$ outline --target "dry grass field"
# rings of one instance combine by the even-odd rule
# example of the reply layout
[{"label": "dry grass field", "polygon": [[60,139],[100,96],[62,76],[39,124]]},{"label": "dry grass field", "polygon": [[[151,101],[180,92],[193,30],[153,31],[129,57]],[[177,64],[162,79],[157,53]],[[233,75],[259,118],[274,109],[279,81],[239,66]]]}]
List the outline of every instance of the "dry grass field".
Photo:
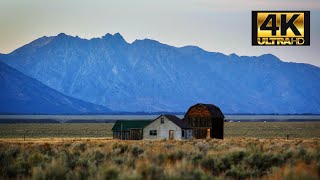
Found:
[{"label": "dry grass field", "polygon": [[23,138],[24,136],[27,138],[40,138],[61,137],[66,138],[70,137],[74,138],[75,137],[79,138],[84,137],[112,137],[112,131],[113,123],[60,123],[58,124],[0,124],[0,138]]},{"label": "dry grass field", "polygon": [[225,137],[241,137],[264,138],[285,138],[287,134],[291,138],[320,138],[320,122],[239,122],[241,123],[235,122],[231,123],[227,122],[229,123],[225,123]]},{"label": "dry grass field", "polygon": [[[128,179],[264,179],[320,179],[320,123],[316,122],[310,123],[242,123],[225,123],[225,140],[212,139],[204,140],[174,141],[169,140],[149,141],[128,141],[112,140],[111,135],[112,124],[24,124],[0,125],[0,179]],[[290,134],[290,140],[285,140],[286,134]]]},{"label": "dry grass field", "polygon": [[320,139],[294,139],[288,140],[273,138],[268,139],[246,138],[228,138],[224,140],[217,140],[213,139],[207,140],[173,141],[166,140],[154,141],[123,141],[100,138],[79,139],[75,138],[66,138],[28,139],[30,140],[4,138],[0,140],[0,179],[14,178],[23,179],[226,179],[255,179],[259,178],[274,179],[320,179]]},{"label": "dry grass field", "polygon": [[[112,133],[111,129],[113,125],[112,123],[85,123],[81,124],[67,123],[63,123],[59,124],[0,124],[0,138],[23,138],[24,136],[27,138],[49,138],[53,137],[66,138],[87,138],[85,137],[101,138],[112,137]],[[287,134],[292,138],[320,138],[320,122],[248,122],[232,122],[234,123],[227,122],[225,125],[225,138],[234,137],[239,138],[239,137],[262,138],[285,138]]]}]

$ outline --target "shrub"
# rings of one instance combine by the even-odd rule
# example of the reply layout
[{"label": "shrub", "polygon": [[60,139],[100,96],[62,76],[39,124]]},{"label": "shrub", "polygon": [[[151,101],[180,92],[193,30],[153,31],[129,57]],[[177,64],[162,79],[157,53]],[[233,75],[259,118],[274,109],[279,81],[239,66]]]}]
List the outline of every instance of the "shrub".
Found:
[{"label": "shrub", "polygon": [[41,153],[43,154],[47,154],[51,156],[52,154],[53,156],[53,151],[50,145],[51,144],[46,143],[41,145],[40,146],[39,148]]},{"label": "shrub", "polygon": [[162,153],[158,153],[160,154],[157,154],[153,156],[152,157],[152,162],[159,166],[162,166],[167,158],[167,155]]},{"label": "shrub", "polygon": [[303,159],[306,164],[311,164],[311,163],[314,159],[313,160],[314,157],[310,154],[306,154]]},{"label": "shrub", "polygon": [[9,165],[7,172],[7,175],[10,177],[17,177],[19,175],[27,175],[31,174],[29,172],[30,167],[29,164],[28,164],[24,161],[20,159],[20,160],[17,161]]},{"label": "shrub", "polygon": [[303,158],[307,153],[305,149],[304,148],[300,148],[298,152],[298,156],[299,158]]},{"label": "shrub", "polygon": [[236,151],[225,155],[226,158],[224,159],[228,159],[230,162],[230,164],[237,164],[243,160],[247,155],[247,153],[243,151]]},{"label": "shrub", "polygon": [[145,164],[141,166],[138,169],[139,174],[141,175],[141,179],[153,180],[156,179],[168,179],[165,176],[163,168],[153,164],[149,165],[145,165]]},{"label": "shrub", "polygon": [[195,145],[199,150],[200,152],[207,153],[208,149],[209,149],[209,145],[205,142],[201,142],[201,141],[195,144],[197,145]]},{"label": "shrub", "polygon": [[175,148],[175,145],[171,144],[166,144],[165,147],[167,150],[170,150]]},{"label": "shrub", "polygon": [[258,175],[260,176],[267,173],[265,172],[273,166],[280,166],[285,162],[284,158],[281,155],[277,154],[273,154],[259,153],[255,153],[248,156],[248,158],[246,160],[250,167],[255,169],[258,170],[259,174]]},{"label": "shrub", "polygon": [[97,150],[96,152],[95,150],[93,154],[94,156],[95,165],[98,166],[100,165],[98,164],[101,164],[104,160],[105,155],[99,151]]},{"label": "shrub", "polygon": [[76,145],[75,143],[74,149],[77,150],[84,152],[85,151],[87,147],[86,143],[77,143]]},{"label": "shrub", "polygon": [[131,152],[134,157],[137,157],[145,151],[141,148],[137,146],[133,146],[135,147],[132,147]]},{"label": "shrub", "polygon": [[244,179],[249,177],[250,175],[250,173],[246,171],[241,167],[243,166],[236,165],[232,165],[230,169],[226,171],[226,175],[227,177],[231,177],[237,179]]},{"label": "shrub", "polygon": [[64,146],[65,148],[69,148],[71,145],[71,143],[65,143]]},{"label": "shrub", "polygon": [[65,179],[66,175],[68,171],[68,168],[63,161],[59,160],[53,160],[51,163],[47,164],[46,164],[42,167],[37,167],[33,168],[32,175],[34,176],[31,178],[36,179],[53,179],[51,180],[58,179]]},{"label": "shrub", "polygon": [[42,161],[43,163],[43,157],[40,153],[36,152],[35,152],[31,154],[30,154],[28,158],[28,163],[32,166],[38,166]]},{"label": "shrub", "polygon": [[168,155],[168,159],[173,162],[178,161],[176,160],[180,160],[184,157],[185,153],[183,151],[179,150],[174,152],[173,152]]},{"label": "shrub", "polygon": [[114,167],[110,166],[112,167],[105,166],[101,171],[102,175],[101,174],[102,179],[112,180],[117,179],[118,179],[119,175],[119,170]]},{"label": "shrub", "polygon": [[213,157],[209,157],[204,159],[201,161],[201,167],[206,170],[210,172],[211,172],[211,174],[215,175],[219,175],[221,172],[221,165],[219,161],[218,163],[218,159]]},{"label": "shrub", "polygon": [[206,176],[205,172],[201,171],[203,170],[197,169],[193,169],[189,171],[185,171],[185,169],[178,169],[180,170],[176,170],[178,171],[177,175],[174,176],[169,178],[170,179],[174,179],[178,180],[182,179],[184,180],[205,179],[212,179],[212,176],[211,178],[207,176]]},{"label": "shrub", "polygon": [[122,165],[124,163],[124,159],[121,157],[114,157],[113,160],[114,163],[118,165]]},{"label": "shrub", "polygon": [[292,158],[293,154],[294,153],[290,150],[286,151],[284,155],[284,159],[287,160],[291,158]]},{"label": "shrub", "polygon": [[126,144],[120,144],[116,143],[112,145],[112,148],[114,152],[118,154],[122,154],[126,152],[128,149],[128,145]]},{"label": "shrub", "polygon": [[201,154],[196,154],[194,155],[193,155],[191,160],[194,165],[198,165],[201,161],[203,159],[203,155]]}]

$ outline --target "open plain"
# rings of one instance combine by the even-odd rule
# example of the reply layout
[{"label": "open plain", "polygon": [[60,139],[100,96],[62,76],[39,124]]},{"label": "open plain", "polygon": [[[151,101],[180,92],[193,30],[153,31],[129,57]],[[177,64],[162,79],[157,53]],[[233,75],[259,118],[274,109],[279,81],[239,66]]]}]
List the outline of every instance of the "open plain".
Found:
[{"label": "open plain", "polygon": [[[187,141],[162,140],[154,141],[132,141],[112,140],[111,124],[0,124],[0,178],[51,179],[163,179],[223,179],[227,178],[238,179],[266,178],[279,179],[320,179],[320,122],[298,122],[284,123],[280,122],[266,123],[261,122],[257,123],[243,122],[239,123],[225,123],[225,140],[207,139],[194,139]],[[289,133],[289,139],[285,138]]]}]

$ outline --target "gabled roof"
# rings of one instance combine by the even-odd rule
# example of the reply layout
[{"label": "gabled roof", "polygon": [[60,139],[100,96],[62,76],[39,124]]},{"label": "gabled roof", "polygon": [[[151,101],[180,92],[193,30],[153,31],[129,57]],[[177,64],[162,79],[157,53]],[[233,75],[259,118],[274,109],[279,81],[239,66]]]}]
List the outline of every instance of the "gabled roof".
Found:
[{"label": "gabled roof", "polygon": [[131,129],[142,129],[147,125],[153,121],[145,120],[117,120],[112,129],[112,131],[129,131]]},{"label": "gabled roof", "polygon": [[193,128],[187,124],[179,118],[177,116],[173,115],[161,115],[164,116],[178,126],[183,129],[188,129]]},{"label": "gabled roof", "polygon": [[185,116],[186,118],[187,113],[188,115],[189,110],[195,106],[203,106],[207,108],[210,113],[213,119],[214,118],[222,118],[223,120],[224,116],[222,112],[219,107],[216,106],[212,104],[205,104],[199,103],[197,104],[196,104],[190,107],[187,112]]}]

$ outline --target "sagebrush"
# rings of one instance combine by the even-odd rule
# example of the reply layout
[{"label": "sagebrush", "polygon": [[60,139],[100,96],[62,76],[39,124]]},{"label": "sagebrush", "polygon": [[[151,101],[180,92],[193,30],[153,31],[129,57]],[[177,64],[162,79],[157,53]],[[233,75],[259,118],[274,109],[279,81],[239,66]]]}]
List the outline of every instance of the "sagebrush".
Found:
[{"label": "sagebrush", "polygon": [[320,146],[319,139],[293,139],[289,140],[279,139],[235,138],[229,138],[224,140],[217,140],[213,139],[203,140],[177,141],[162,140],[158,141],[127,141],[100,139],[84,139],[80,140],[72,139],[57,140],[53,141],[48,140],[35,142],[29,141],[12,141],[8,139],[2,139],[0,143],[0,178],[53,179],[215,179],[223,179],[228,178],[235,179],[278,178],[285,179],[299,178],[306,179],[320,179]]}]

